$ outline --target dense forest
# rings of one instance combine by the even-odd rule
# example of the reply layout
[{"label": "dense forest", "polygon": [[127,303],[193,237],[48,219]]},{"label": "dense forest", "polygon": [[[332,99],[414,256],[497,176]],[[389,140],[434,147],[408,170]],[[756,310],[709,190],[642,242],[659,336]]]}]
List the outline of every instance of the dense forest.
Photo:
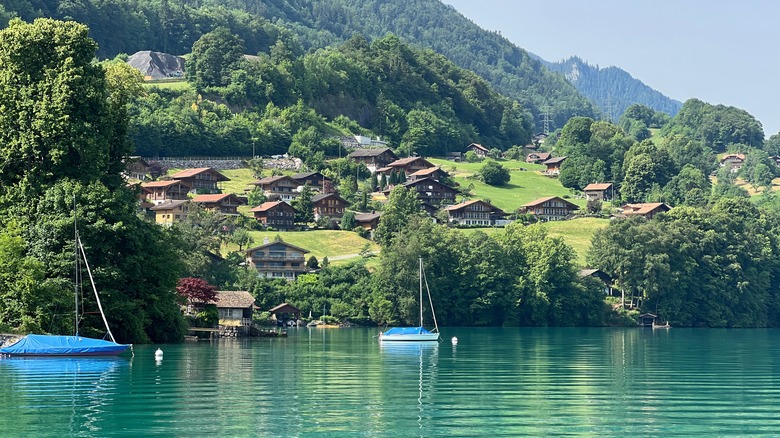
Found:
[{"label": "dense forest", "polygon": [[681,109],[682,103],[668,97],[646,85],[639,80],[632,77],[628,72],[613,66],[605,68],[591,65],[577,57],[572,57],[558,62],[542,61],[545,66],[552,71],[563,74],[581,93],[597,105],[603,114],[612,122],[616,122],[626,109],[635,104],[641,104],[663,113],[673,116]]},{"label": "dense forest", "polygon": [[88,25],[92,36],[99,44],[98,56],[105,59],[121,53],[130,54],[140,50],[152,50],[180,55],[189,53],[194,43],[203,35],[219,27],[225,27],[245,42],[246,53],[253,55],[267,51],[275,40],[294,41],[303,51],[310,51],[345,42],[358,33],[373,41],[391,32],[407,43],[422,48],[429,48],[445,56],[459,66],[473,71],[489,82],[498,92],[518,102],[534,115],[533,124],[544,110],[553,116],[554,128],[560,128],[572,115],[595,116],[592,104],[560,75],[550,72],[541,63],[497,33],[485,31],[452,8],[436,0],[419,0],[408,2],[338,0],[329,2],[274,0],[195,0],[175,2],[166,0],[143,1],[127,0],[68,2],[57,0],[12,0],[5,5],[5,16],[11,12],[28,21],[40,16],[75,20]]}]

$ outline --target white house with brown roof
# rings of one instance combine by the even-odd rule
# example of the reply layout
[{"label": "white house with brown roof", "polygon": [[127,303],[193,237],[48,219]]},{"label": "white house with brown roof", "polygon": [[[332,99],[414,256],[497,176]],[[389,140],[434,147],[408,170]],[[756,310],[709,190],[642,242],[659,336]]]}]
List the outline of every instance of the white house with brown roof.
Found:
[{"label": "white house with brown roof", "polygon": [[183,181],[189,185],[195,193],[216,193],[220,191],[219,183],[225,181],[229,181],[230,179],[214,169],[208,168],[200,168],[186,169],[180,172],[170,175],[172,179]]},{"label": "white house with brown roof", "polygon": [[637,204],[627,204],[622,207],[622,214],[627,217],[636,216],[643,217],[650,220],[658,214],[671,210],[671,207],[663,203],[639,203]]},{"label": "white house with brown roof", "polygon": [[720,166],[729,168],[730,172],[734,173],[738,172],[741,168],[745,160],[746,156],[743,154],[725,154],[720,160]]},{"label": "white house with brown roof", "polygon": [[613,197],[614,191],[614,187],[612,183],[593,183],[586,186],[583,190],[587,200],[590,201],[598,200],[599,201],[610,201]]},{"label": "white house with brown roof", "polygon": [[497,220],[501,219],[505,214],[502,210],[483,200],[469,200],[458,204],[446,206],[444,209],[448,215],[448,222],[465,226],[491,226],[495,225]]},{"label": "white house with brown roof", "polygon": [[575,211],[579,209],[578,206],[566,200],[556,196],[541,198],[526,204],[520,207],[520,213],[529,213],[533,215],[540,221],[561,220],[565,219]]}]

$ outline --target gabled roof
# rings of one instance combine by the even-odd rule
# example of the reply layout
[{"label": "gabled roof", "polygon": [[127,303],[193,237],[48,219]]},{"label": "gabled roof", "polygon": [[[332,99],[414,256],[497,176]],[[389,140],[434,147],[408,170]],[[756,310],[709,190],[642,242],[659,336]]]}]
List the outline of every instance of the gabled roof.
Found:
[{"label": "gabled roof", "polygon": [[444,184],[432,178],[428,177],[424,178],[404,182],[400,185],[402,185],[405,187],[416,185],[426,182],[434,183],[449,189],[455,191],[455,189]]},{"label": "gabled roof", "polygon": [[584,188],[584,191],[601,191],[609,189],[612,185],[612,183],[591,183]]},{"label": "gabled roof", "polygon": [[489,152],[489,149],[481,145],[476,143],[472,143],[467,146],[467,148],[471,148],[473,147],[477,149],[481,150],[485,152]]},{"label": "gabled roof", "polygon": [[167,210],[179,207],[180,206],[189,202],[189,200],[167,200],[159,204],[149,208],[149,210],[154,211],[163,210]]},{"label": "gabled roof", "polygon": [[354,219],[355,217],[355,222],[370,222],[381,217],[380,213],[375,212],[373,213],[359,213],[355,214]]},{"label": "gabled roof", "polygon": [[740,160],[744,161],[746,157],[744,154],[725,154],[720,160],[720,162],[722,162],[730,158],[736,158]]},{"label": "gabled roof", "polygon": [[657,209],[662,207],[666,212],[672,208],[664,203],[640,203],[638,204],[627,204],[622,208],[624,209],[623,213],[627,215],[644,215],[656,210]]},{"label": "gabled roof", "polygon": [[146,188],[168,187],[171,186],[182,183],[182,181],[173,179],[175,180],[173,180],[155,181],[143,183],[142,182],[141,187]]},{"label": "gabled roof", "polygon": [[485,201],[476,199],[478,200],[471,200],[452,205],[447,206],[443,209],[446,211],[455,211],[460,210],[472,205],[480,203],[490,207],[492,211],[499,212],[504,212],[502,210]]},{"label": "gabled roof", "polygon": [[567,157],[563,156],[564,157],[559,157],[551,158],[541,163],[542,164],[548,165],[553,164],[558,164],[564,161]]},{"label": "gabled roof", "polygon": [[537,199],[529,203],[523,205],[520,207],[533,207],[544,203],[551,200],[558,200],[564,203],[568,204],[575,209],[580,209],[577,205],[565,200],[565,199],[555,196],[550,197],[546,197]]},{"label": "gabled roof", "polygon": [[319,201],[330,197],[334,197],[339,200],[346,204],[348,204],[348,202],[336,194],[334,193],[327,193],[323,194],[320,194],[313,196],[311,200],[315,203]]},{"label": "gabled roof", "polygon": [[262,249],[276,244],[281,244],[286,246],[300,251],[304,253],[309,253],[310,251],[294,245],[288,243],[281,240],[277,240],[279,241],[274,241],[257,246],[246,250],[247,253],[252,252],[256,250]]},{"label": "gabled roof", "polygon": [[269,310],[270,313],[300,313],[300,310],[293,306],[287,303],[283,303]]},{"label": "gabled roof", "polygon": [[410,176],[426,176],[431,175],[439,171],[446,174],[446,171],[443,170],[439,167],[430,167],[432,168],[427,168],[418,170],[411,174]]},{"label": "gabled roof", "polygon": [[348,157],[375,157],[383,154],[388,152],[395,157],[395,155],[390,148],[371,148],[367,149],[357,149],[348,155]]},{"label": "gabled roof", "polygon": [[175,179],[188,178],[193,177],[204,172],[209,171],[214,172],[217,176],[217,181],[229,181],[230,179],[223,175],[219,172],[211,168],[205,167],[207,168],[199,168],[187,169],[170,176]]},{"label": "gabled roof", "polygon": [[287,179],[296,184],[299,182],[289,176],[285,175],[280,175],[276,176],[272,176],[263,178],[255,181],[250,184],[256,185],[260,185],[271,184],[275,182]]},{"label": "gabled roof", "polygon": [[434,166],[429,161],[421,157],[406,157],[408,158],[399,159],[393,162],[388,164],[388,167],[400,167],[405,166],[419,160],[422,160],[430,166]]},{"label": "gabled roof", "polygon": [[217,291],[217,300],[215,304],[217,308],[248,308],[253,306],[255,302],[255,298],[247,291]]},{"label": "gabled roof", "polygon": [[534,156],[535,156],[540,160],[546,160],[550,158],[551,157],[551,153],[547,152],[532,152],[527,155],[527,157]]},{"label": "gabled roof", "polygon": [[230,193],[224,194],[206,194],[198,195],[191,200],[196,203],[215,203],[231,197],[235,199],[238,203],[243,203],[243,201],[235,195]]},{"label": "gabled roof", "polygon": [[290,208],[294,208],[283,201],[269,201],[271,202],[266,202],[249,210],[251,212],[262,212],[270,210],[279,206],[283,204]]},{"label": "gabled roof", "polygon": [[324,179],[329,179],[323,175],[319,172],[313,171],[315,172],[305,172],[292,175],[291,178],[295,180],[301,180],[309,178],[316,175]]}]

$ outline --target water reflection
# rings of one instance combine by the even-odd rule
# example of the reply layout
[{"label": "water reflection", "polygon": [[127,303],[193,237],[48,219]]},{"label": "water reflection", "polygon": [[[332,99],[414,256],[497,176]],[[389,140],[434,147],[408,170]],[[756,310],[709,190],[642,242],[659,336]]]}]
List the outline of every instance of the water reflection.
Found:
[{"label": "water reflection", "polygon": [[430,411],[433,407],[433,395],[437,372],[439,343],[435,342],[379,342],[380,349],[388,364],[386,371],[390,376],[397,375],[399,379],[409,379],[410,375],[407,371],[413,368],[417,371],[417,406],[417,426],[420,436],[428,436],[427,430],[431,430],[430,419],[432,415]]}]

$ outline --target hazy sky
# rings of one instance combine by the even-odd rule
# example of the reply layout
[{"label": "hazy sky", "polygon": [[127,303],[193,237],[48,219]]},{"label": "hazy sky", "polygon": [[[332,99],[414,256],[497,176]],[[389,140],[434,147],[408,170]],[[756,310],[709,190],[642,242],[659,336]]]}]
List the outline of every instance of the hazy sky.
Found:
[{"label": "hazy sky", "polygon": [[532,0],[443,0],[484,29],[497,31],[520,47],[549,61],[558,61],[574,55],[600,67],[617,66],[651,87],[681,102],[694,97],[709,103],[734,106],[748,111],[762,123],[766,137],[778,133],[780,126],[780,1],[764,0],[729,1],[717,0]]}]

